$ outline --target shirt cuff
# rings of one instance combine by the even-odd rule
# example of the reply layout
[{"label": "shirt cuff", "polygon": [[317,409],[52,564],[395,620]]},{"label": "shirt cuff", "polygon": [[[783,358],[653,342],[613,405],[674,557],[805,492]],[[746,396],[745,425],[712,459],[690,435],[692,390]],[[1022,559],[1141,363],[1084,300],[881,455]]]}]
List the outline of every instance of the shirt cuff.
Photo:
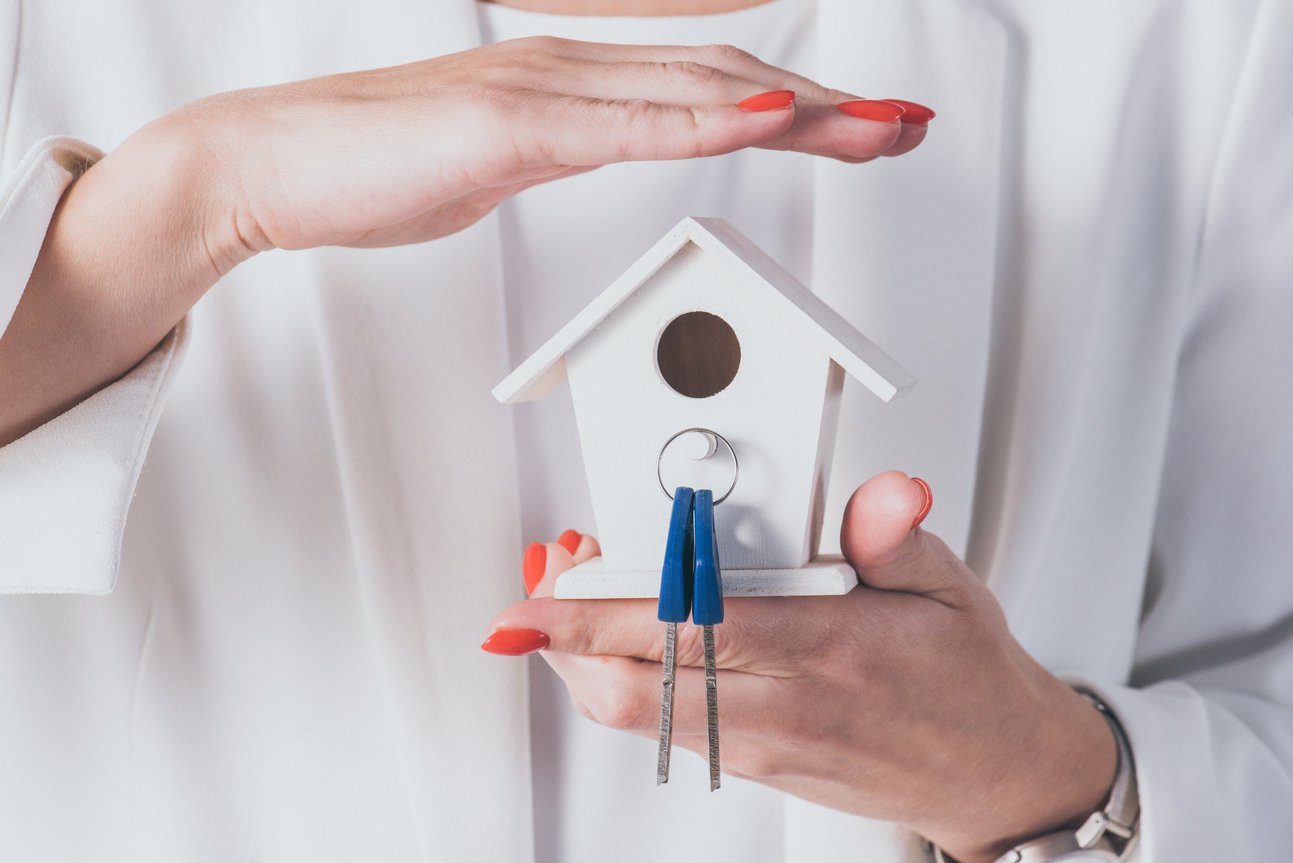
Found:
[{"label": "shirt cuff", "polygon": [[97,148],[73,138],[60,136],[43,139],[34,145],[0,186],[0,335],[6,329],[32,272],[54,212],[66,188],[104,155]]},{"label": "shirt cuff", "polygon": [[[165,396],[186,347],[188,327],[184,320],[146,357],[127,374],[69,410],[0,449],[0,594],[31,593],[105,594],[111,591],[116,581],[127,512]],[[8,323],[28,281],[58,201],[69,184],[102,154],[91,146],[69,138],[48,138],[32,148],[0,189],[0,335]]]},{"label": "shirt cuff", "polygon": [[1287,847],[1289,806],[1293,803],[1293,786],[1275,740],[1288,739],[1289,708],[1274,698],[1237,692],[1206,695],[1183,681],[1165,681],[1140,690],[1076,676],[1063,676],[1067,681],[1090,690],[1114,712],[1129,739],[1136,771],[1140,805],[1139,843],[1127,863],[1163,863],[1186,860],[1270,860]]}]

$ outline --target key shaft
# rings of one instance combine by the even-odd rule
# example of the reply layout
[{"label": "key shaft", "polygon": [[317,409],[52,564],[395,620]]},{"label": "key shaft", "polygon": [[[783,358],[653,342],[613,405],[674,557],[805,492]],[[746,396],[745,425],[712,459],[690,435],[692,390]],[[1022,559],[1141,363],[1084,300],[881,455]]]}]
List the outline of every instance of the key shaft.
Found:
[{"label": "key shaft", "polygon": [[706,685],[706,714],[708,745],[708,754],[711,792],[720,788],[719,735],[718,720],[717,684],[714,631],[712,625],[704,625],[703,630],[704,654],[704,669]]},{"label": "key shaft", "polygon": [[686,621],[691,613],[694,561],[693,489],[680,486],[675,492],[662,570],[657,618],[666,623],[662,679],[661,705],[656,785],[668,783],[671,752],[673,701],[676,667],[676,638],[677,624]]},{"label": "key shaft", "polygon": [[656,779],[657,785],[667,783],[669,778],[673,709],[673,700],[676,666],[676,638],[677,624],[671,622],[666,624],[664,653],[663,658],[663,673],[659,730],[659,742]]},{"label": "key shaft", "polygon": [[719,738],[714,626],[724,621],[721,569],[714,513],[713,496],[711,490],[696,490],[693,504],[694,510],[695,553],[692,622],[703,627],[704,667],[706,686],[706,718],[711,792],[720,788]]}]

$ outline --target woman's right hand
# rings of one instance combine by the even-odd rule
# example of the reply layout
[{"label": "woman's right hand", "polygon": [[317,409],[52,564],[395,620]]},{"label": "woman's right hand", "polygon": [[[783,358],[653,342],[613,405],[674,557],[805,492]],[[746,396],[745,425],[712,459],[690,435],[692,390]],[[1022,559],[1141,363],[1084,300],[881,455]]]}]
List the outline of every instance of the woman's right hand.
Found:
[{"label": "woman's right hand", "polygon": [[618,161],[677,159],[720,154],[751,146],[788,149],[856,161],[913,147],[924,134],[924,122],[901,123],[902,106],[877,100],[851,106],[849,115],[835,105],[857,99],[764,63],[732,46],[683,47],[606,45],[539,37],[505,42],[406,65],[225,94],[199,101],[170,116],[169,123],[194,131],[215,161],[215,175],[223,178],[211,223],[222,232],[207,240],[221,274],[253,252],[273,248],[298,249],[323,245],[386,246],[429,240],[464,229],[520,189]]},{"label": "woman's right hand", "polygon": [[931,112],[909,103],[874,102],[826,88],[728,46],[686,47],[602,45],[541,37],[505,42],[411,64],[216,95],[183,107],[143,127],[79,178],[62,197],[17,310],[0,340],[0,446],[14,440],[126,373],[161,340],[219,278],[258,251],[334,245],[383,246],[427,241],[466,228],[520,189],[618,161],[692,158],[759,146],[858,161],[906,152],[922,141]]}]

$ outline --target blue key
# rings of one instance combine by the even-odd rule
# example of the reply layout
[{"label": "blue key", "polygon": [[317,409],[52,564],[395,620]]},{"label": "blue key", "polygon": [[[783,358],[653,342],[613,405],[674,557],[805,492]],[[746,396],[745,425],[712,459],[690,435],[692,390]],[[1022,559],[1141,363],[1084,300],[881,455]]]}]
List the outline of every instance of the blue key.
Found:
[{"label": "blue key", "polygon": [[673,624],[686,622],[691,613],[694,563],[693,502],[694,494],[691,488],[679,487],[675,492],[661,577],[658,610],[658,620]]},{"label": "blue key", "polygon": [[675,685],[677,624],[689,620],[703,628],[704,664],[706,683],[708,748],[711,791],[720,786],[715,644],[713,626],[724,621],[722,581],[714,516],[712,491],[680,487],[675,491],[662,569],[657,618],[666,623],[657,769],[657,784],[667,783],[669,774],[674,690]]},{"label": "blue key", "polygon": [[720,788],[720,776],[715,646],[713,626],[722,622],[724,618],[722,583],[714,515],[713,493],[709,490],[697,490],[693,502],[695,553],[692,622],[703,627],[704,667],[706,682],[708,751],[711,791]]},{"label": "blue key", "polygon": [[724,613],[721,574],[715,525],[713,495],[711,491],[703,489],[694,492],[694,576],[692,619],[694,624],[708,627],[723,622]]},{"label": "blue key", "polygon": [[679,486],[675,492],[661,576],[658,609],[658,618],[666,623],[657,768],[657,785],[668,782],[671,751],[671,733],[676,665],[676,636],[678,623],[686,622],[691,613],[695,563],[693,509],[693,489]]}]

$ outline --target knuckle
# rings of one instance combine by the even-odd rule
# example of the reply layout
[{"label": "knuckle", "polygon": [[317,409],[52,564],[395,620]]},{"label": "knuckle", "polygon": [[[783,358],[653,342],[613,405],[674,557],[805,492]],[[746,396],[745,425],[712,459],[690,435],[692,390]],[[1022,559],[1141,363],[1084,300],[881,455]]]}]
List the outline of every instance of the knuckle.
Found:
[{"label": "knuckle", "polygon": [[720,61],[735,63],[745,62],[755,59],[753,55],[747,51],[730,44],[721,43],[707,46],[704,51],[707,56],[711,56]]},{"label": "knuckle", "polygon": [[633,159],[638,151],[641,141],[648,137],[657,138],[667,131],[658,124],[662,115],[662,107],[645,99],[620,99],[599,103],[601,114],[599,118],[608,128],[615,131],[607,137],[613,143],[605,162],[621,162]]},{"label": "knuckle", "polygon": [[892,565],[896,568],[907,568],[917,565],[927,553],[928,533],[922,532],[917,535],[917,541],[906,544],[892,560]]},{"label": "knuckle", "polygon": [[711,84],[725,76],[723,72],[715,67],[694,61],[673,61],[664,64],[666,72],[673,78],[685,85],[700,87]]},{"label": "knuckle", "polygon": [[637,98],[612,100],[606,103],[612,122],[622,126],[633,126],[640,125],[652,119],[656,114],[656,105],[647,99]]}]

